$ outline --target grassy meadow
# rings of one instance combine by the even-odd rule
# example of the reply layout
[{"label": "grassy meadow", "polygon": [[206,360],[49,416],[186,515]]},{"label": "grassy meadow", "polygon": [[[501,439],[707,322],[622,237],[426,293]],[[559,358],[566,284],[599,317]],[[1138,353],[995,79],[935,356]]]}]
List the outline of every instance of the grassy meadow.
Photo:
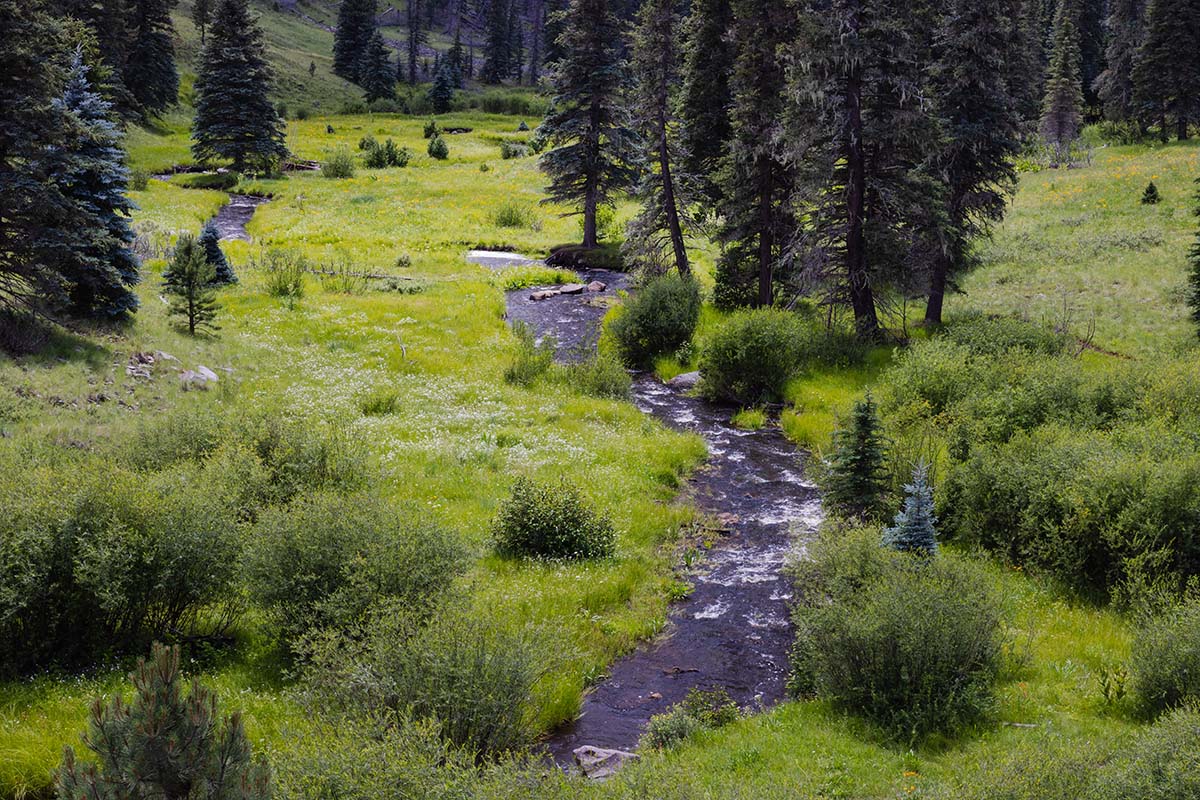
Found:
[{"label": "grassy meadow", "polygon": [[[668,431],[625,402],[590,397],[551,381],[522,389],[503,380],[517,345],[503,318],[505,287],[543,279],[543,275],[497,274],[465,262],[466,250],[507,247],[535,256],[579,237],[577,220],[542,202],[543,179],[533,158],[501,159],[500,142],[521,139],[518,117],[463,112],[438,118],[441,126],[472,130],[447,136],[451,157],[441,162],[426,156],[423,119],[383,114],[317,118],[289,123],[288,145],[299,158],[322,160],[341,147],[357,152],[362,137],[391,138],[414,154],[406,169],[358,170],[353,178],[333,181],[316,172],[291,173],[283,180],[245,181],[234,190],[272,196],[248,226],[254,241],[225,243],[241,282],[220,292],[219,335],[189,339],[170,326],[159,289],[162,260],[147,261],[139,314],[128,327],[62,333],[40,357],[0,360],[0,451],[90,450],[133,440],[158,414],[234,414],[271,408],[314,427],[336,429],[365,449],[365,466],[388,495],[462,536],[476,555],[461,585],[479,612],[515,625],[538,622],[554,632],[557,659],[536,689],[536,726],[545,731],[575,714],[585,687],[617,656],[663,628],[674,583],[672,546],[696,515],[679,494],[683,479],[705,458],[700,440]],[[648,797],[686,781],[696,796],[874,798],[953,796],[955,786],[1025,747],[1115,750],[1139,723],[1101,696],[1098,675],[1129,657],[1131,626],[1118,612],[1073,600],[1044,580],[992,564],[989,575],[1012,611],[1010,670],[1001,679],[996,721],[951,741],[935,740],[908,751],[820,701],[792,702],[644,759],[624,782],[580,788],[588,796],[614,796],[640,785]],[[982,252],[983,264],[948,301],[949,318],[975,310],[1065,324],[1094,348],[1081,356],[1096,370],[1156,352],[1181,352],[1193,339],[1183,305],[1183,254],[1194,227],[1192,195],[1200,148],[1188,144],[1100,149],[1088,168],[1025,174],[1008,218]],[[103,664],[79,675],[46,674],[0,685],[0,798],[44,796],[64,744],[77,744],[91,697],[122,689],[126,664]],[[532,565],[500,560],[488,553],[489,523],[517,476],[568,477],[617,525],[618,558],[592,564]],[[252,741],[268,749],[305,731],[309,721],[293,696],[285,667],[265,646],[261,620],[249,613],[235,632],[236,646],[188,665],[217,691],[224,707],[243,709]],[[884,346],[851,369],[813,369],[790,382],[780,424],[799,445],[822,450],[841,416],[893,361],[894,350]],[[255,259],[269,246],[289,249],[320,265],[352,264],[354,269],[392,276],[396,288],[346,293],[334,282],[307,275],[303,297],[291,302],[268,296]],[[144,235],[168,241],[175,232],[194,231],[224,203],[224,194],[155,181],[135,194],[135,221]],[[136,130],[130,138],[132,166],[156,173],[190,161],[185,127],[170,119],[157,131]],[[208,392],[184,391],[176,373],[199,364],[217,370],[222,380]],[[126,374],[134,353],[164,353],[146,380]],[[1159,206],[1141,206],[1138,197],[1151,178],[1165,197]],[[699,338],[720,324],[720,314],[705,308]],[[499,212],[515,205],[521,225],[502,227]],[[657,371],[668,376],[694,365],[663,361]],[[697,246],[703,283],[713,248]],[[745,428],[763,424],[760,413],[741,414]],[[188,28],[186,1],[176,14],[180,30]]]}]

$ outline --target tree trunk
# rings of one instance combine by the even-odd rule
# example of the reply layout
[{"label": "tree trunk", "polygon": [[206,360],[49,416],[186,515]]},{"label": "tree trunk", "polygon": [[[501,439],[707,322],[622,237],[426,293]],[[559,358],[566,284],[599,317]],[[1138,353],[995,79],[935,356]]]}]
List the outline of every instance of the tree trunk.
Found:
[{"label": "tree trunk", "polygon": [[945,291],[950,265],[950,255],[943,251],[938,253],[933,262],[930,280],[930,284],[924,320],[927,326],[936,327],[942,325],[942,316]]},{"label": "tree trunk", "polygon": [[769,307],[773,301],[773,248],[774,248],[772,203],[773,195],[772,171],[769,157],[760,155],[759,180],[759,251],[758,288],[757,307]]},{"label": "tree trunk", "polygon": [[671,171],[665,114],[665,97],[659,109],[658,129],[659,141],[658,147],[663,194],[663,201],[670,236],[674,253],[676,267],[680,275],[690,275],[690,268],[676,202],[673,179]]},{"label": "tree trunk", "polygon": [[865,190],[865,155],[863,146],[862,95],[862,82],[861,67],[857,65],[851,68],[847,82],[848,116],[846,154],[848,173],[846,254],[849,289],[857,334],[863,339],[877,339],[879,334],[879,326],[872,291],[867,273],[864,230]]},{"label": "tree trunk", "polygon": [[597,209],[598,205],[596,192],[590,181],[587,190],[586,188],[583,214],[584,218],[584,232],[582,246],[586,248],[594,248],[598,247],[597,226]]},{"label": "tree trunk", "polygon": [[1189,138],[1188,127],[1189,120],[1186,115],[1181,114],[1176,122],[1176,135],[1178,141],[1185,141]]},{"label": "tree trunk", "polygon": [[1169,130],[1165,111],[1160,114],[1159,131],[1160,139],[1163,144],[1167,144],[1169,141]]},{"label": "tree trunk", "polygon": [[597,212],[599,201],[599,190],[598,183],[600,176],[596,174],[594,165],[599,163],[601,111],[597,101],[593,100],[589,115],[589,128],[586,134],[587,169],[591,171],[585,178],[584,213],[584,233],[582,245],[585,248],[598,248],[597,223]]}]

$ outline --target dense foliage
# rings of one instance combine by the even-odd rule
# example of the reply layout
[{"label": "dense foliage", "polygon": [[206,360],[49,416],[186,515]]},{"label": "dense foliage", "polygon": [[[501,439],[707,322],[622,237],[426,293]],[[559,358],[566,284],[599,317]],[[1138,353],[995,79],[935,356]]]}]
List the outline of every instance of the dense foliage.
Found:
[{"label": "dense foliage", "polygon": [[652,280],[636,291],[622,306],[621,312],[608,327],[623,360],[632,367],[645,368],[658,356],[671,354],[691,341],[699,318],[701,303],[700,290],[695,280],[672,273]]},{"label": "dense foliage", "polygon": [[1193,599],[1189,602],[1170,608],[1157,617],[1149,620],[1139,630],[1134,647],[1131,665],[1139,701],[1144,711],[1150,714],[1157,714],[1186,704],[1200,702],[1200,600]]},{"label": "dense foliage", "polygon": [[811,335],[807,335],[801,320],[793,313],[772,309],[761,309],[735,313],[705,342],[700,364],[703,391],[709,398],[730,400],[747,406],[780,400],[788,379],[801,367]]},{"label": "dense foliage", "polygon": [[612,556],[615,550],[615,532],[610,521],[592,510],[577,488],[564,480],[556,483],[542,483],[521,477],[515,484],[510,498],[503,504],[493,524],[493,536],[496,550],[501,556],[521,558],[570,559],[591,559]]}]

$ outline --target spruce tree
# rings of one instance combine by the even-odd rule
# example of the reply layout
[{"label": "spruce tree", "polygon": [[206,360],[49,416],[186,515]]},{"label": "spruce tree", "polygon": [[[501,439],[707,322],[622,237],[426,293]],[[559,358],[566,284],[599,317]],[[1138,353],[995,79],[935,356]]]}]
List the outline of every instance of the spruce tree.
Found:
[{"label": "spruce tree", "polygon": [[1079,16],[1077,0],[1059,0],[1053,23],[1050,59],[1046,75],[1046,86],[1040,125],[1040,133],[1055,149],[1057,158],[1060,162],[1067,156],[1070,146],[1078,136],[1082,120],[1082,106],[1083,100],[1080,81],[1080,42],[1077,24]]},{"label": "spruce tree", "polygon": [[886,487],[885,462],[886,458],[885,445],[876,406],[871,396],[867,396],[855,404],[848,425],[838,429],[834,434],[833,453],[828,464],[824,502],[829,509],[844,516],[875,517],[882,511]]},{"label": "spruce tree", "polygon": [[220,245],[219,233],[215,225],[210,221],[203,227],[199,240],[199,245],[203,249],[206,261],[214,268],[214,285],[227,285],[237,283],[238,279]]},{"label": "spruce tree", "polygon": [[567,0],[545,0],[544,9],[544,19],[542,31],[542,65],[549,69],[563,58],[564,51],[559,39],[566,25],[568,5]]},{"label": "spruce tree", "polygon": [[530,86],[536,86],[540,80],[543,55],[543,35],[544,15],[543,0],[533,0],[532,21],[532,29],[529,41],[529,82]]},{"label": "spruce tree", "polygon": [[381,99],[393,99],[395,95],[395,70],[390,60],[389,52],[379,31],[376,30],[369,41],[363,60],[360,82],[364,91],[364,99],[368,103]]},{"label": "spruce tree", "polygon": [[[1200,336],[1200,230],[1198,230],[1193,244],[1188,254],[1189,268],[1187,296],[1190,315],[1197,327],[1196,331]],[[1195,215],[1200,218],[1200,189],[1196,194],[1196,202]],[[1196,179],[1196,184],[1200,188],[1200,179]]]},{"label": "spruce tree", "polygon": [[262,29],[249,12],[248,0],[220,0],[210,31],[210,40],[204,50],[195,86],[197,98],[192,130],[192,152],[200,162],[207,163],[216,158],[232,159],[234,170],[242,171],[248,167],[266,169],[287,155],[284,139],[283,123],[269,97],[273,76],[266,54]]},{"label": "spruce tree", "polygon": [[941,122],[941,146],[936,171],[944,185],[946,206],[940,246],[933,248],[925,323],[941,325],[944,296],[951,280],[971,267],[972,241],[989,233],[991,225],[1003,218],[1009,196],[1016,188],[1016,173],[1012,162],[1020,147],[1020,120],[1003,69],[1015,17],[1021,12],[1018,0],[983,5],[973,0],[951,0],[944,12],[932,74],[931,95]]},{"label": "spruce tree", "polygon": [[723,249],[717,268],[714,301],[723,308],[747,305],[770,306],[775,299],[776,267],[790,243],[794,229],[794,217],[791,202],[795,186],[794,173],[777,143],[784,113],[785,65],[782,49],[796,31],[796,21],[790,4],[763,4],[756,0],[733,0],[734,23],[731,38],[736,53],[730,83],[730,109],[731,137],[719,173],[721,208],[725,223],[719,234]]},{"label": "spruce tree", "polygon": [[1173,123],[1177,139],[1187,139],[1189,121],[1200,117],[1200,6],[1193,0],[1150,0],[1147,13],[1145,37],[1136,57],[1133,79],[1136,107],[1148,118],[1158,122],[1162,141],[1166,143]]},{"label": "spruce tree", "polygon": [[510,44],[509,48],[511,63],[511,76],[515,83],[521,85],[523,74],[525,54],[524,33],[520,11],[519,11],[515,2],[511,8],[511,16],[509,25],[510,35]]},{"label": "spruce tree", "polygon": [[626,245],[627,251],[644,260],[660,263],[664,244],[669,243],[674,265],[681,275],[690,274],[680,215],[680,201],[673,169],[680,159],[674,133],[678,126],[674,111],[674,94],[679,78],[679,33],[680,19],[677,0],[646,0],[639,13],[632,46],[632,71],[636,77],[635,118],[647,148],[646,159],[651,166],[640,182],[637,193],[644,209],[630,225]]},{"label": "spruce tree", "polygon": [[711,201],[719,201],[721,194],[716,177],[732,133],[729,109],[730,94],[729,81],[733,70],[734,52],[730,31],[734,23],[730,0],[694,0],[685,24],[686,49],[680,98],[681,145],[684,156],[683,171]]},{"label": "spruce tree", "polygon": [[199,331],[214,331],[220,329],[214,322],[218,308],[213,287],[216,282],[216,271],[206,256],[205,250],[193,235],[184,233],[179,237],[171,264],[164,274],[164,291],[169,297],[169,315],[179,318],[179,325],[187,330],[190,335],[194,335]]},{"label": "spruce tree", "polygon": [[440,114],[448,112],[451,108],[455,90],[455,80],[456,72],[449,58],[442,60],[435,74],[433,83],[427,94],[429,100],[435,113]]},{"label": "spruce tree", "polygon": [[486,83],[495,85],[500,83],[512,74],[512,0],[490,0],[489,9],[486,24],[486,33],[484,62],[480,75],[481,80]]},{"label": "spruce tree", "polygon": [[1143,40],[1146,0],[1112,0],[1106,22],[1108,37],[1105,53],[1106,66],[1095,81],[1094,88],[1108,119],[1114,121],[1125,121],[1137,118],[1134,99],[1133,73],[1135,61]]},{"label": "spruce tree", "polygon": [[170,14],[175,0],[133,0],[132,37],[124,73],[125,84],[141,107],[151,113],[160,113],[176,104],[178,99],[179,79],[176,66],[173,42],[174,29]]},{"label": "spruce tree", "polygon": [[462,45],[460,33],[456,31],[454,42],[442,61],[442,65],[449,69],[453,89],[462,89],[465,84],[465,55]]},{"label": "spruce tree", "polygon": [[621,26],[608,0],[572,0],[559,41],[564,54],[554,74],[555,95],[550,112],[542,125],[551,147],[541,158],[541,166],[552,181],[547,190],[552,201],[577,205],[584,220],[583,248],[597,248],[597,212],[615,190],[627,187],[636,174],[629,161],[635,157],[637,145],[620,92],[625,80],[621,49]]},{"label": "spruce tree", "polygon": [[912,482],[904,486],[906,495],[904,507],[895,517],[892,526],[884,529],[882,536],[883,545],[899,551],[929,556],[936,554],[938,546],[932,487],[929,482],[929,464],[921,460],[914,468]]},{"label": "spruce tree", "polygon": [[128,704],[118,694],[108,704],[99,698],[92,704],[83,743],[96,755],[94,763],[77,762],[73,748],[67,746],[56,780],[57,800],[125,800],[129,798],[160,798],[164,800],[184,800],[188,798],[222,798],[226,800],[266,800],[271,796],[269,768],[253,758],[240,714],[218,717],[216,696],[195,681],[185,695],[179,648],[154,644],[149,661],[141,659],[130,677],[135,692]]},{"label": "spruce tree", "polygon": [[134,236],[129,219],[132,205],[126,196],[128,178],[121,130],[113,121],[111,105],[90,87],[81,48],[77,49],[72,59],[64,92],[58,103],[70,125],[68,133],[52,152],[54,179],[73,209],[70,227],[72,242],[54,263],[68,287],[70,312],[80,316],[119,317],[138,308],[138,299],[132,288],[140,281],[138,260],[131,250]]},{"label": "spruce tree", "polygon": [[362,57],[376,28],[376,0],[342,0],[338,13],[337,26],[334,32],[333,57],[333,72],[349,81],[356,82],[360,79],[362,64]]},{"label": "spruce tree", "polygon": [[1160,193],[1155,183],[1151,180],[1145,189],[1141,198],[1142,205],[1153,205],[1158,204],[1161,200]]},{"label": "spruce tree", "polygon": [[62,30],[49,14],[43,0],[0,1],[0,86],[0,203],[0,311],[25,310],[51,310],[65,302],[65,283],[52,266],[59,254],[70,248],[74,208],[61,191],[61,185],[53,179],[54,164],[45,157],[68,135],[67,119],[60,104],[54,103],[62,88],[61,54],[58,50]]},{"label": "spruce tree", "polygon": [[1079,0],[1080,72],[1084,109],[1088,112],[1084,115],[1090,120],[1095,118],[1102,105],[1096,89],[1096,83],[1106,66],[1106,43],[1107,39],[1105,29],[1107,10],[1110,0]]},{"label": "spruce tree", "polygon": [[1021,121],[1022,136],[1036,132],[1040,120],[1045,78],[1045,47],[1046,29],[1043,25],[1040,11],[1042,5],[1041,0],[1020,0],[1018,12],[1010,19],[1009,44],[1003,67],[1008,92],[1013,99],[1018,117]]},{"label": "spruce tree", "polygon": [[201,37],[201,45],[203,46],[206,41],[206,31],[212,15],[212,0],[193,0],[193,8],[192,19],[195,26],[200,33]]},{"label": "spruce tree", "polygon": [[420,6],[417,0],[408,0],[406,10],[407,37],[406,41],[407,61],[407,83],[415,86],[419,81],[418,63],[422,46],[427,42],[427,35],[421,24],[421,15]]}]

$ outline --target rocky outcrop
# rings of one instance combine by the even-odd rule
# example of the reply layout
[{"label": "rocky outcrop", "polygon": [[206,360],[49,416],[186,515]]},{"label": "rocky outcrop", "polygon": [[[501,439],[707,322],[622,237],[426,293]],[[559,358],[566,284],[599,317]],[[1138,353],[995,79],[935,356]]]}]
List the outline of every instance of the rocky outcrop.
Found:
[{"label": "rocky outcrop", "polygon": [[615,775],[620,768],[626,764],[641,759],[637,754],[625,751],[599,748],[588,745],[577,748],[573,751],[575,761],[583,774],[592,780],[603,780]]}]

